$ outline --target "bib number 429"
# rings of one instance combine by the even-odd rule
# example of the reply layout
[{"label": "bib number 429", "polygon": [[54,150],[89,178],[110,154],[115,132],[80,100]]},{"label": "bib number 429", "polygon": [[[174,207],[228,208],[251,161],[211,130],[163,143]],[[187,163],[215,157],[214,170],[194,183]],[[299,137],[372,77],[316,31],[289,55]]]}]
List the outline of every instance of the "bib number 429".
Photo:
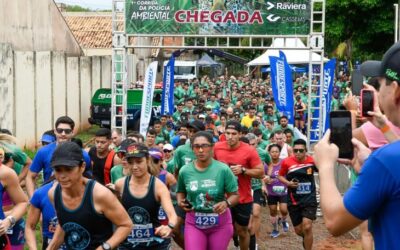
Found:
[{"label": "bib number 429", "polygon": [[218,225],[219,218],[217,213],[195,213],[195,222],[197,227],[202,228],[209,228]]}]

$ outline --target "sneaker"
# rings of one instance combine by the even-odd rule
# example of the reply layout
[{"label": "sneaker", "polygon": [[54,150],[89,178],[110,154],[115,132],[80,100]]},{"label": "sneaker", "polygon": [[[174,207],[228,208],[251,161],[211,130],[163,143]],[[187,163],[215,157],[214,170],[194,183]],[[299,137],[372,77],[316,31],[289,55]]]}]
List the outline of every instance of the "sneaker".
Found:
[{"label": "sneaker", "polygon": [[273,230],[270,235],[272,239],[273,238],[277,238],[280,234],[281,233],[277,230]]},{"label": "sneaker", "polygon": [[289,224],[286,220],[284,221],[282,220],[281,224],[282,222],[282,228],[284,232],[288,232],[289,230]]}]

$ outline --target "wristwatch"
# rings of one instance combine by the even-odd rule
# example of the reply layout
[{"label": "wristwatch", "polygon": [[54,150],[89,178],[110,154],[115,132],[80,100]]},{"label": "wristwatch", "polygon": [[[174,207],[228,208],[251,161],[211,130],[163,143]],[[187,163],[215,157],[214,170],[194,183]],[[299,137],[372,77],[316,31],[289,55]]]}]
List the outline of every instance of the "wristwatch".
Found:
[{"label": "wristwatch", "polygon": [[11,216],[7,216],[8,221],[9,219],[10,224],[10,228],[11,228],[16,224],[16,220],[15,217],[10,215]]},{"label": "wristwatch", "polygon": [[107,250],[111,250],[112,249],[109,243],[105,242],[103,242],[102,245],[102,249]]},{"label": "wristwatch", "polygon": [[232,203],[227,199],[225,199],[225,201],[230,209],[231,206],[232,208]]},{"label": "wristwatch", "polygon": [[247,169],[243,167],[241,169],[242,174],[244,175],[246,173]]}]

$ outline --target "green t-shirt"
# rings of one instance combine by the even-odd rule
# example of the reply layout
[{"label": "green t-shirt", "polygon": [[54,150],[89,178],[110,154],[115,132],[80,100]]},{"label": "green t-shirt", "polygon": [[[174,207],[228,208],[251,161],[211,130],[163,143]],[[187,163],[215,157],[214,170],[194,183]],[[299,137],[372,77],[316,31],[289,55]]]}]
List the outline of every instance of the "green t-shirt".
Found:
[{"label": "green t-shirt", "polygon": [[179,146],[176,150],[174,154],[174,165],[176,170],[180,171],[181,168],[185,165],[191,162],[196,159],[196,156],[195,156],[190,144],[191,143],[186,143],[185,145]]},{"label": "green t-shirt", "polygon": [[110,173],[111,177],[111,181],[114,185],[116,181],[121,178],[124,177],[123,170],[123,166],[121,165],[117,165],[112,168]]},{"label": "green t-shirt", "polygon": [[171,158],[170,160],[166,162],[167,167],[167,171],[172,174],[174,174],[175,167],[174,164],[174,158]]},{"label": "green t-shirt", "polygon": [[228,166],[225,164],[216,160],[212,160],[211,164],[203,172],[196,169],[193,162],[186,165],[182,168],[179,174],[177,192],[186,194],[186,198],[193,204],[193,207],[196,212],[211,213],[213,212],[213,206],[217,203],[223,201],[225,198],[225,193],[232,193],[238,191],[238,186],[236,178]]},{"label": "green t-shirt", "polygon": [[251,180],[251,186],[252,190],[258,190],[262,188],[262,184],[261,179],[253,178]]}]

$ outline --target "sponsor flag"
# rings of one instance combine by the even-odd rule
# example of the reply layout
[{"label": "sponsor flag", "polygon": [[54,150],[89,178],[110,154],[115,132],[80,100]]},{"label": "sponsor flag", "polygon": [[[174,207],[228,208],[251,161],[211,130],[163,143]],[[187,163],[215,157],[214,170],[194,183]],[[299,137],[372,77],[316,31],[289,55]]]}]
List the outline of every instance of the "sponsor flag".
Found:
[{"label": "sponsor flag", "polygon": [[158,62],[156,61],[151,63],[148,67],[146,71],[143,91],[142,104],[140,122],[140,133],[144,136],[146,136],[146,134],[149,124],[152,112],[152,105],[154,93],[155,85],[157,70]]},{"label": "sponsor flag", "polygon": [[287,62],[285,54],[280,50],[280,56],[276,57],[270,56],[271,82],[273,93],[274,98],[278,111],[287,116],[290,124],[294,125],[294,105],[293,84],[290,65]]},{"label": "sponsor flag", "polygon": [[162,93],[161,108],[161,113],[162,115],[167,114],[172,115],[174,111],[174,72],[175,58],[173,54],[166,66],[164,66],[163,87]]},{"label": "sponsor flag", "polygon": [[[319,118],[319,116],[322,115],[322,124],[320,125],[318,120],[313,120],[311,124],[312,124],[312,129],[318,130],[322,129],[322,134],[324,134],[328,128],[330,128],[329,114],[331,110],[331,103],[333,88],[334,75],[336,66],[336,60],[337,59],[333,58],[324,65],[323,75],[322,96],[322,101],[321,114],[317,108],[312,115],[313,118]],[[320,139],[318,132],[312,132],[310,136],[312,140],[316,141]],[[316,98],[314,106],[319,107],[320,103],[319,98]],[[320,93],[318,91],[317,95]]]}]

